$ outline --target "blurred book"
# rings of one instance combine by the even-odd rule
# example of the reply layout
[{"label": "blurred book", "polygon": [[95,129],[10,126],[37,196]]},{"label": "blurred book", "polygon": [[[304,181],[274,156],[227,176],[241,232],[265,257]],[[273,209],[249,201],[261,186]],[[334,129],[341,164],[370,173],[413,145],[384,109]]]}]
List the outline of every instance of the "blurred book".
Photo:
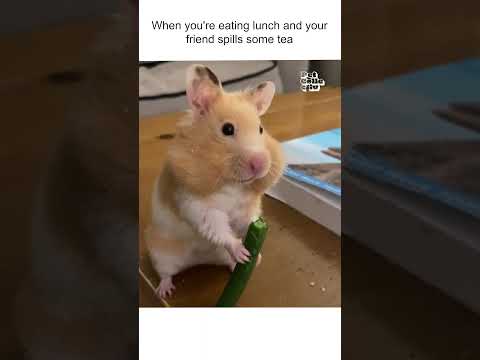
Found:
[{"label": "blurred book", "polygon": [[343,233],[362,243],[432,285],[440,289],[480,314],[480,291],[477,278],[471,274],[480,273],[480,242],[478,238],[480,213],[480,165],[477,154],[480,150],[478,91],[478,76],[480,69],[480,59],[469,59],[458,62],[434,67],[356,87],[342,92],[342,121],[348,134],[343,143],[344,158],[343,187],[350,205],[343,210]]},{"label": "blurred book", "polygon": [[[480,139],[480,134],[465,127],[466,123],[473,123],[468,119],[463,120],[463,126],[458,126],[460,121],[441,121],[438,112],[444,110],[450,104],[462,105],[477,103],[479,98],[478,91],[480,68],[480,58],[433,67],[381,80],[351,88],[342,90],[342,130],[345,134],[342,145],[344,155],[347,155],[352,145],[363,143],[378,143],[457,140],[461,141],[476,140]],[[458,110],[454,108],[449,110]]]},{"label": "blurred book", "polygon": [[267,192],[268,195],[285,203],[308,217],[339,235],[341,231],[341,129],[338,128],[281,143],[286,157],[287,166],[282,177],[276,185]]}]

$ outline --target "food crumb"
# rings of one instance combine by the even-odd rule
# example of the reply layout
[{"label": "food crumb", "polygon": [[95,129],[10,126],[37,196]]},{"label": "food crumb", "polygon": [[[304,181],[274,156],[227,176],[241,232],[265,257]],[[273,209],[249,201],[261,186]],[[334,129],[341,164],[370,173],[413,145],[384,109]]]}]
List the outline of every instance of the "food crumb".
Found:
[{"label": "food crumb", "polygon": [[322,286],[321,289],[322,292],[325,292],[326,291],[326,287]]},{"label": "food crumb", "polygon": [[314,283],[313,281],[309,283],[310,287],[314,287],[315,285],[315,281]]}]

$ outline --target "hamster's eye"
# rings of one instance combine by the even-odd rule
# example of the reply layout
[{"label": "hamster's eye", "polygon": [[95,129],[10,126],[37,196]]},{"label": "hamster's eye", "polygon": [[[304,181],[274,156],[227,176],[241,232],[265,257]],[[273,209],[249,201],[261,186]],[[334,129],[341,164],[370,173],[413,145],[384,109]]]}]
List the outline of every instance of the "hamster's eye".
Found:
[{"label": "hamster's eye", "polygon": [[225,123],[222,128],[223,135],[230,136],[234,135],[235,130],[233,124],[229,123]]},{"label": "hamster's eye", "polygon": [[259,130],[260,134],[263,134],[263,128],[260,124]]}]

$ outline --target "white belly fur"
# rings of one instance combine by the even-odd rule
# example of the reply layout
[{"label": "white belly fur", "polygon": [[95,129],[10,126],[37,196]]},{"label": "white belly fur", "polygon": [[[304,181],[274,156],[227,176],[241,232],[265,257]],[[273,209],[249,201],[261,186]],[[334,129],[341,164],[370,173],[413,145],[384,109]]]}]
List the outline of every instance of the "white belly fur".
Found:
[{"label": "white belly fur", "polygon": [[[158,178],[155,182],[152,198],[152,228],[161,233],[162,237],[167,237],[178,242],[178,251],[169,251],[153,240],[151,236],[144,237],[154,266],[160,276],[166,274],[173,275],[189,267],[199,264],[228,264],[231,259],[224,248],[219,248],[200,236],[188,222],[181,218],[168,206],[159,201],[158,192]],[[260,214],[260,208],[253,196],[238,186],[226,186],[218,192],[202,200],[208,205],[226,213],[230,221],[230,225],[237,236],[243,237],[251,220]],[[194,199],[193,195],[188,195],[188,198]]]}]

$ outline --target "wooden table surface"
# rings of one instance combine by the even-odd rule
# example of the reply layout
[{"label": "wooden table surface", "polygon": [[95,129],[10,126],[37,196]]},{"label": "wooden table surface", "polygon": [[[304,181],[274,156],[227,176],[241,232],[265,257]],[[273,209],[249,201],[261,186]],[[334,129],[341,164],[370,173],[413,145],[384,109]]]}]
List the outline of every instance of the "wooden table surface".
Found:
[{"label": "wooden table surface", "polygon": [[[237,305],[241,306],[340,306],[341,297],[340,286],[340,255],[341,244],[338,236],[282,203],[266,196],[264,202],[264,216],[268,221],[270,230],[262,252],[263,256],[262,264],[254,271],[248,286]],[[269,111],[263,116],[264,127],[276,138],[282,141],[341,126],[340,88],[323,88],[319,93],[295,93],[276,96]],[[139,130],[140,153],[139,192],[140,243],[139,248],[141,267],[155,283],[159,281],[153,271],[146,255],[142,237],[143,231],[150,221],[150,197],[153,182],[160,170],[169,141],[169,136],[175,132],[175,122],[183,113],[173,113],[149,118],[141,119]],[[226,267],[203,266],[191,269],[175,277],[176,293],[168,301],[171,306],[213,306],[230,275]],[[146,283],[140,277],[140,306],[163,306]]]}]

